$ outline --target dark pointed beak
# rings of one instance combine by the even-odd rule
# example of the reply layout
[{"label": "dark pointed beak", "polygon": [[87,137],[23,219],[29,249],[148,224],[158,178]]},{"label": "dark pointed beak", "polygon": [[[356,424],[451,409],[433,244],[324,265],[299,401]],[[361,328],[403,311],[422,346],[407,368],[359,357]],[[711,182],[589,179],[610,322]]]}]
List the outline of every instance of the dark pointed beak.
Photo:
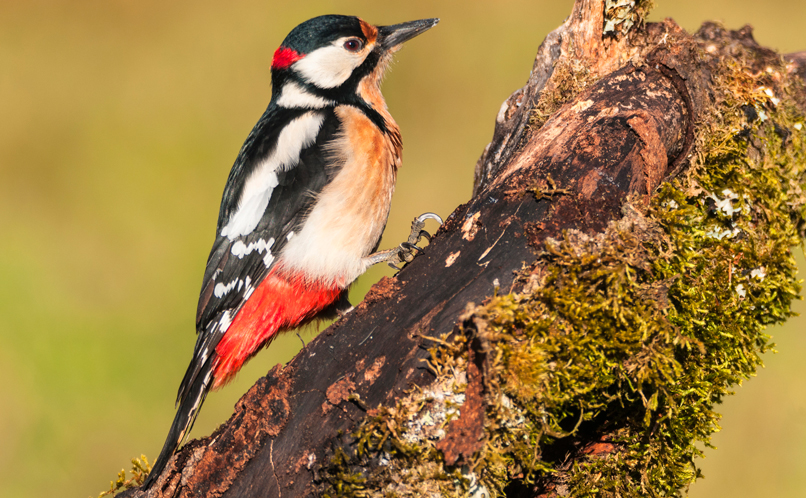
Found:
[{"label": "dark pointed beak", "polygon": [[402,23],[389,26],[378,26],[380,46],[385,50],[391,50],[397,48],[403,43],[435,26],[439,22],[439,18],[432,18]]}]

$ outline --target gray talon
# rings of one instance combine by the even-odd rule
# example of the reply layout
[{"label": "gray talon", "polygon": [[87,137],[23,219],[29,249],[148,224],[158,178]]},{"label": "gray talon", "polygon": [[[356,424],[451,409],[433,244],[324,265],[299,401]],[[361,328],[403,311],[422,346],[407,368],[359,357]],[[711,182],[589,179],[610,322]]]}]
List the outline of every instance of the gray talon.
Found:
[{"label": "gray talon", "polygon": [[412,261],[419,254],[423,253],[425,250],[417,245],[423,238],[430,243],[432,238],[431,234],[423,229],[426,220],[431,219],[437,221],[440,225],[444,222],[437,214],[428,212],[421,215],[414,219],[411,230],[407,240],[401,244],[397,248],[380,251],[368,256],[369,264],[373,264],[385,262],[392,268],[398,271],[401,270],[400,264],[404,265]]},{"label": "gray talon", "polygon": [[400,248],[409,253],[413,250],[415,250],[419,252],[420,253],[424,252],[422,248],[418,247],[415,243],[407,242],[403,242],[400,246]]},{"label": "gray talon", "polygon": [[432,219],[436,221],[441,225],[444,223],[441,217],[434,213],[428,212],[420,215],[416,220],[421,223],[423,223],[428,219]]},{"label": "gray talon", "polygon": [[430,244],[431,239],[431,235],[423,229],[426,220],[431,219],[437,221],[440,225],[443,224],[442,218],[435,214],[436,213],[425,213],[417,217],[413,222],[411,231],[408,240],[409,244],[416,245],[424,237]]}]

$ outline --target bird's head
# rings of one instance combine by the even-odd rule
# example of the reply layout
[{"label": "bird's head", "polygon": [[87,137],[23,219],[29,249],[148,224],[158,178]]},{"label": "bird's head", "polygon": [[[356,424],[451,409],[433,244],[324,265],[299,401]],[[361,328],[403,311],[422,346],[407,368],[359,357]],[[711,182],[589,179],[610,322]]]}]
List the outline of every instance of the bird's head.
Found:
[{"label": "bird's head", "polygon": [[307,99],[311,105],[318,101],[338,101],[355,94],[362,81],[378,84],[391,57],[405,42],[436,25],[439,19],[427,19],[386,26],[374,26],[354,16],[328,15],[314,18],[304,22],[293,29],[275,52],[272,65],[273,96],[282,101],[284,86],[289,104],[300,103]]}]

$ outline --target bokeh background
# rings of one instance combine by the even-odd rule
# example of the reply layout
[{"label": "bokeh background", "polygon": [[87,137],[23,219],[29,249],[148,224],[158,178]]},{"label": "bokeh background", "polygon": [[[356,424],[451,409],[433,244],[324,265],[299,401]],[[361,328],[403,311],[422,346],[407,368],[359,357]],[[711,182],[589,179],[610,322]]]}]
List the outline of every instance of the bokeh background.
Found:
[{"label": "bokeh background", "polygon": [[[503,100],[526,81],[538,43],[570,13],[571,0],[428,1],[384,2],[363,0],[275,2],[252,0],[220,1],[93,0],[0,0],[0,497],[96,496],[134,456],[156,457],[173,415],[173,400],[193,347],[195,309],[202,273],[212,239],[222,188],[241,143],[269,101],[270,56],[290,29],[303,20],[323,13],[353,13],[379,25],[438,16],[443,23],[403,49],[383,88],[389,107],[401,126],[407,148],[383,247],[402,241],[414,216],[429,210],[446,216],[469,197],[474,163],[491,136],[496,113]],[[781,352],[765,357],[767,367],[723,404],[723,428],[700,464],[707,476],[692,487],[691,496],[806,497],[806,319],[802,316],[771,330]],[[695,30],[704,19],[720,19],[733,29],[752,22],[758,42],[785,52],[806,49],[806,3],[802,0],[660,0],[651,18],[673,17],[687,30]],[[254,359],[228,388],[209,397],[193,435],[206,435],[228,417],[237,398],[275,363],[288,361],[300,348],[300,341],[290,333]],[[353,292],[354,303],[389,269],[376,268],[360,279]]]}]

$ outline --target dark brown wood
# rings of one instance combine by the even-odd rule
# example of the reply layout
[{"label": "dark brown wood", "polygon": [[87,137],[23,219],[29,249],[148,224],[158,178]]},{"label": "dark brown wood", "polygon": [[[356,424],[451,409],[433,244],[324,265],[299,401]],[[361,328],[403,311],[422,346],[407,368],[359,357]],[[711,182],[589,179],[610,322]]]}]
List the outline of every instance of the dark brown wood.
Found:
[{"label": "dark brown wood", "polygon": [[[285,367],[276,366],[240,400],[232,417],[211,436],[190,442],[174,458],[148,494],[133,489],[120,496],[293,497],[314,494],[319,469],[328,461],[340,434],[350,434],[365,417],[367,407],[390,406],[412,385],[426,386],[436,378],[426,366],[428,338],[452,331],[468,302],[482,302],[492,295],[496,286],[505,291],[516,288],[516,271],[533,262],[547,237],[557,237],[568,228],[591,234],[601,232],[611,220],[618,219],[628,198],[633,205],[643,206],[664,179],[684,169],[692,149],[697,116],[708,103],[709,72],[697,63],[698,42],[670,21],[638,27],[631,34],[608,38],[602,34],[601,1],[579,0],[570,19],[545,39],[526,87],[514,93],[499,113],[494,139],[477,165],[474,197],[453,212],[424,252],[394,278],[381,279],[357,308],[318,336]],[[467,407],[439,444],[449,464],[469,455],[483,419],[483,366],[471,359]],[[530,112],[544,92],[561,83],[551,78],[559,63],[581,59],[596,82],[564,104],[538,128],[530,128]],[[612,451],[612,444],[599,440],[577,442],[582,453]],[[702,36],[733,36],[741,43],[751,43],[752,37],[724,32],[709,31]]]},{"label": "dark brown wood", "polygon": [[473,455],[483,447],[483,442],[485,415],[485,407],[484,402],[485,390],[484,367],[486,354],[479,338],[475,337],[471,342],[471,346],[468,350],[467,381],[467,388],[465,392],[465,399],[458,418],[450,422],[445,437],[436,444],[437,449],[443,453],[446,463],[452,466],[458,464],[469,464]]}]

